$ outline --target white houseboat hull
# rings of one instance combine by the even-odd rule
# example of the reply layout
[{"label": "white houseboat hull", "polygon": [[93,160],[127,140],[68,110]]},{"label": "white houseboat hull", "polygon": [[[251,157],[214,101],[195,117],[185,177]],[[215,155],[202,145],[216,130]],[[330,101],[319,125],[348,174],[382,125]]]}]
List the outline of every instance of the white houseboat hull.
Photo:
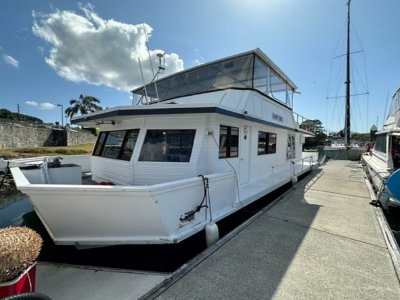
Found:
[{"label": "white houseboat hull", "polygon": [[[88,247],[93,246],[106,246],[122,244],[166,244],[177,243],[204,229],[210,218],[205,215],[210,212],[203,209],[194,215],[193,221],[182,221],[181,217],[187,212],[191,211],[201,202],[204,192],[204,186],[201,177],[192,178],[145,186],[86,185],[72,184],[77,178],[71,177],[71,184],[46,184],[29,182],[28,177],[40,181],[41,176],[24,175],[28,172],[16,167],[11,169],[14,178],[18,189],[28,194],[37,214],[56,244],[61,245],[71,245]],[[235,173],[210,174],[205,176],[209,181],[209,194],[211,206],[212,220],[218,221],[292,180],[293,176],[299,176],[311,170],[312,166],[316,164],[315,156],[309,156],[299,161],[275,168],[273,176],[249,183],[241,185],[238,193],[237,179]]]}]

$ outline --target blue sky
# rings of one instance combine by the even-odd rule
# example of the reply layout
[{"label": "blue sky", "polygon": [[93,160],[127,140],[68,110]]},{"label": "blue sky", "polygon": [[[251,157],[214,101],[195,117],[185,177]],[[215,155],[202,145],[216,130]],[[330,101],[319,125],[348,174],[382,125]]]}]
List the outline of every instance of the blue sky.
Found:
[{"label": "blue sky", "polygon": [[[294,111],[308,118],[321,120],[328,130],[339,130],[343,125],[344,91],[344,57],[332,59],[345,53],[345,43],[346,0],[174,0],[164,1],[148,0],[144,1],[126,0],[78,2],[71,1],[3,0],[0,5],[0,107],[16,112],[18,103],[22,113],[40,118],[46,122],[61,121],[61,109],[58,104],[68,107],[70,99],[76,99],[82,94],[94,96],[100,99],[103,107],[131,104],[130,90],[142,84],[137,59],[142,58],[145,76],[151,78],[144,32],[148,33],[148,45],[152,56],[161,51],[166,53],[167,74],[172,72],[259,47],[298,85],[300,94],[295,94]],[[352,0],[352,52],[352,93],[370,93],[352,98],[352,131],[367,132],[373,123],[381,127],[385,116],[387,101],[400,85],[400,0]]]}]

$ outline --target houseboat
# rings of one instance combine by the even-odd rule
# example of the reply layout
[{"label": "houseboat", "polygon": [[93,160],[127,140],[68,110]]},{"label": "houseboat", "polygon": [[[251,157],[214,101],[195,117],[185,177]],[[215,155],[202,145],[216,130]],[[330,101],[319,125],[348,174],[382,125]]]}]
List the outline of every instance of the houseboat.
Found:
[{"label": "houseboat", "polygon": [[[376,132],[375,137],[375,141],[373,147],[367,152],[362,155],[362,161],[367,175],[377,193],[379,203],[385,208],[396,207],[400,207],[400,198],[397,196],[400,192],[400,184],[394,181],[398,176],[393,173],[400,168],[400,89],[398,89],[393,96],[390,110],[381,130]],[[394,175],[390,181],[391,175]],[[389,183],[390,189],[387,188]]]},{"label": "houseboat", "polygon": [[35,175],[33,169],[11,168],[18,189],[29,195],[36,212],[56,244],[87,247],[123,244],[166,244],[177,243],[204,229],[209,223],[219,221],[274,190],[290,182],[296,182],[298,176],[310,170],[318,162],[314,153],[303,157],[302,146],[306,137],[313,135],[300,127],[304,120],[292,111],[293,95],[297,86],[259,48],[188,69],[159,79],[132,91],[135,98],[132,106],[110,108],[74,118],[72,122],[83,126],[98,127],[100,131],[91,158],[91,182],[81,181],[79,165],[69,164],[53,167],[49,164],[39,170],[44,176]]}]

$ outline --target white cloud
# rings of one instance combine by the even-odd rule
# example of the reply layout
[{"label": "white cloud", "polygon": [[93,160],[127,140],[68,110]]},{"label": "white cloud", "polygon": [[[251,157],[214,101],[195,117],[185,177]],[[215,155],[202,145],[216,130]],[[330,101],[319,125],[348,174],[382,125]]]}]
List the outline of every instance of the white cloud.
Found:
[{"label": "white cloud", "polygon": [[7,63],[8,64],[9,64],[14,67],[17,68],[19,67],[19,61],[14,58],[13,57],[9,55],[3,54],[3,61]]},{"label": "white cloud", "polygon": [[40,103],[39,107],[40,107],[41,110],[52,110],[57,106],[51,103],[46,102],[44,103]]},{"label": "white cloud", "polygon": [[[34,22],[32,30],[34,34],[49,43],[51,47],[49,54],[45,61],[56,71],[58,75],[68,80],[76,82],[85,82],[97,85],[101,84],[121,90],[129,91],[143,84],[140,72],[138,61],[140,59],[146,83],[153,77],[150,65],[148,52],[146,46],[146,32],[149,37],[153,30],[148,24],[132,24],[122,23],[112,19],[106,20],[98,16],[91,5],[79,6],[83,14],[80,15],[71,11],[56,11],[47,15],[40,15],[33,12]],[[165,53],[165,75],[179,71],[183,69],[183,62],[176,53]],[[155,54],[166,51],[156,49],[149,52],[155,69],[158,65],[158,59]]]},{"label": "white cloud", "polygon": [[37,107],[40,105],[35,101],[27,101],[24,103],[30,106]]},{"label": "white cloud", "polygon": [[40,103],[36,101],[26,101],[25,104],[35,107],[41,110],[53,110],[56,106],[57,105],[47,102]]}]

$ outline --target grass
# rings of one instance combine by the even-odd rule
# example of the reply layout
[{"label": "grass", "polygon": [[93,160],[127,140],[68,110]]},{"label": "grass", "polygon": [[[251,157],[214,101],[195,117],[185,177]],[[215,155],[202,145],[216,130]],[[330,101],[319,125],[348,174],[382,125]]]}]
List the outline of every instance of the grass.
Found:
[{"label": "grass", "polygon": [[81,144],[83,145],[65,146],[43,147],[26,148],[4,149],[0,149],[0,157],[6,159],[21,158],[43,156],[70,155],[83,154],[88,154],[92,152],[94,145],[92,144]]}]

